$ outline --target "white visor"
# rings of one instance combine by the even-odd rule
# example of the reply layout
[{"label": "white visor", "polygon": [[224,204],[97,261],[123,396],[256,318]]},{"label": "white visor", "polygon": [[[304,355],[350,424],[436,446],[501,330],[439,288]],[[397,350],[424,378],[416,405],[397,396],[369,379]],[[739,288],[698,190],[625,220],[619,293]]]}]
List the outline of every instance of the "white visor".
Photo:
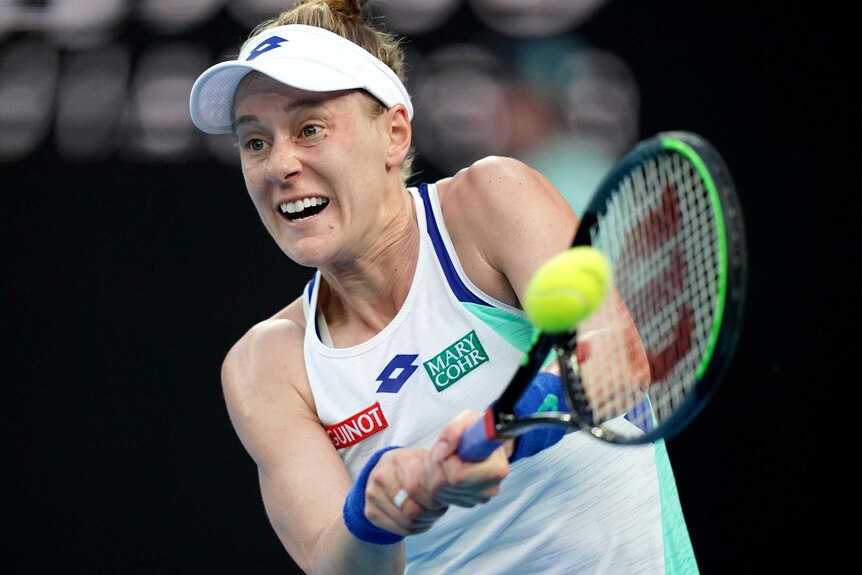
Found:
[{"label": "white visor", "polygon": [[323,92],[353,89],[365,89],[387,107],[400,103],[405,105],[411,120],[413,115],[413,109],[408,92],[392,69],[353,42],[322,28],[295,24],[271,28],[249,40],[236,60],[216,64],[201,74],[193,86],[190,98],[190,114],[195,125],[204,132],[216,134],[233,132],[233,109],[236,90],[242,79],[252,71],[258,71],[284,84],[306,91]]}]

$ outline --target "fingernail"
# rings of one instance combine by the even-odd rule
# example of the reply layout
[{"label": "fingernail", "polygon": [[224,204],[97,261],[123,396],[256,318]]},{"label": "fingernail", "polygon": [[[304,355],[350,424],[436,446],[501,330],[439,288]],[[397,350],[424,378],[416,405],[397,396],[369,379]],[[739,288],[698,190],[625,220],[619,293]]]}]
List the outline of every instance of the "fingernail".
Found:
[{"label": "fingernail", "polygon": [[448,454],[450,450],[449,443],[441,440],[436,443],[433,447],[430,454],[431,459],[436,462],[442,462]]}]

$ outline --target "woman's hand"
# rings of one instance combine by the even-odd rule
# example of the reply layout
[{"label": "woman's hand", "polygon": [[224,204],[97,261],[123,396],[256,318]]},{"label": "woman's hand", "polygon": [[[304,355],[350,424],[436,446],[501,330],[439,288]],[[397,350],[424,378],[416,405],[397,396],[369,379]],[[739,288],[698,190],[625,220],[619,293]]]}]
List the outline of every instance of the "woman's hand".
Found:
[{"label": "woman's hand", "polygon": [[481,416],[473,411],[463,411],[445,426],[431,449],[401,448],[385,452],[371,473],[367,482],[365,516],[376,526],[401,535],[410,535],[425,532],[444,514],[450,505],[471,507],[488,501],[500,492],[501,483],[509,471],[508,459],[513,443],[508,441],[482,462],[464,462],[457,455],[457,447],[463,432]]}]

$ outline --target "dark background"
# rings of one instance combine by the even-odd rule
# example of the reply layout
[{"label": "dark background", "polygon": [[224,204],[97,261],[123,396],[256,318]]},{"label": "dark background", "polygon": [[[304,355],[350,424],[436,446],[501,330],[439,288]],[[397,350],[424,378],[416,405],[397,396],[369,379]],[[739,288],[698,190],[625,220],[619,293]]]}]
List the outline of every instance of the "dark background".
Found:
[{"label": "dark background", "polygon": [[[291,265],[268,237],[246,195],[239,170],[210,160],[162,164],[130,161],[115,155],[102,162],[67,162],[59,159],[49,141],[20,162],[0,163],[2,258],[2,362],[0,366],[4,493],[1,539],[3,572],[30,573],[56,568],[86,573],[291,573],[292,565],[269,526],[258,494],[255,468],[237,440],[224,409],[219,380],[220,361],[228,348],[247,328],[291,300],[311,271]],[[703,573],[756,573],[827,565],[845,551],[841,531],[827,523],[836,512],[852,521],[858,498],[842,488],[840,468],[854,453],[838,453],[845,421],[854,419],[859,393],[850,387],[858,307],[859,187],[855,179],[859,99],[849,91],[856,58],[842,13],[825,3],[745,1],[693,3],[670,0],[643,2],[617,0],[606,5],[578,32],[593,45],[612,50],[629,63],[641,87],[641,136],[679,127],[703,134],[723,153],[739,189],[748,230],[750,278],[746,320],[737,355],[721,388],[698,420],[668,444],[693,542]],[[415,39],[419,43],[456,38],[479,25],[466,4],[437,37]],[[196,32],[202,39],[232,30],[225,17]]]}]

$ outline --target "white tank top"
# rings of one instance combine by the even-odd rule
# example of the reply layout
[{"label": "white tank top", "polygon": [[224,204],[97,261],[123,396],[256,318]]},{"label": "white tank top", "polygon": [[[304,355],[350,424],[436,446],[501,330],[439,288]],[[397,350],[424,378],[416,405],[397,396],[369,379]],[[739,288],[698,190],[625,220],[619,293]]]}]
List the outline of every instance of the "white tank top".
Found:
[{"label": "white tank top", "polygon": [[[334,348],[324,344],[316,317],[319,272],[303,293],[307,322],[304,353],[308,377],[319,417],[353,478],[372,454],[385,446],[431,447],[442,426],[466,407],[481,413],[505,388],[532,336],[532,328],[521,311],[488,296],[471,283],[461,267],[444,224],[435,186],[424,185],[412,190],[420,232],[419,255],[415,274],[404,305],[390,324],[370,340],[350,348]],[[663,443],[636,447],[610,446],[582,432],[569,433],[557,445],[513,464],[498,496],[488,503],[469,509],[451,507],[429,532],[406,538],[408,574],[464,574],[697,573],[697,569]]]}]

